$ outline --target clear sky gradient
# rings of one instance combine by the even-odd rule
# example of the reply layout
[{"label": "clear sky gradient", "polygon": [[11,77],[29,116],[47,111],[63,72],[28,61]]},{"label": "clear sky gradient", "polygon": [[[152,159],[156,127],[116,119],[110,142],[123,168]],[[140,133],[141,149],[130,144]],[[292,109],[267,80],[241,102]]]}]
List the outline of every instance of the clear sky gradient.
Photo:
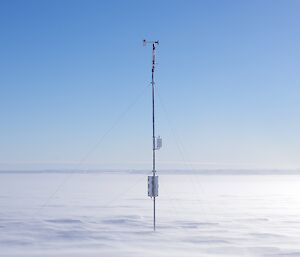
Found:
[{"label": "clear sky gradient", "polygon": [[158,153],[158,168],[213,168],[300,168],[300,32],[300,1],[139,1],[13,1],[0,1],[0,169],[33,169],[94,168],[151,169],[151,48],[142,46],[142,39],[161,40],[157,50],[157,64],[156,84],[160,100],[157,104],[157,131],[163,138],[163,147]]}]

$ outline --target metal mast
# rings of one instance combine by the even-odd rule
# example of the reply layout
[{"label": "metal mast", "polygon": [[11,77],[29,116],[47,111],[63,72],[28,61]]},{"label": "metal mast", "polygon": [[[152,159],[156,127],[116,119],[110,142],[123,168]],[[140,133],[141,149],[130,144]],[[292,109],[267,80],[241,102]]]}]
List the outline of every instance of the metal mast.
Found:
[{"label": "metal mast", "polygon": [[152,98],[152,150],[152,176],[148,176],[148,196],[149,196],[154,199],[153,200],[153,226],[154,232],[156,229],[156,198],[158,195],[158,176],[156,176],[156,168],[155,151],[159,149],[161,147],[162,143],[161,138],[156,138],[155,131],[155,83],[154,79],[155,67],[155,53],[156,47],[159,43],[159,41],[149,41],[143,40],[144,47],[148,44],[152,44],[152,71],[151,76]]}]

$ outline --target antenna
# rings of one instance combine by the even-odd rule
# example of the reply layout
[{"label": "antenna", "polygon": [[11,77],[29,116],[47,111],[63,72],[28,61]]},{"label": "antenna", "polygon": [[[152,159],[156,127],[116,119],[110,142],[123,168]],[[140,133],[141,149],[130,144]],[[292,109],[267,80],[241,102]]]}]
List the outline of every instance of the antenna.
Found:
[{"label": "antenna", "polygon": [[152,96],[152,160],[153,158],[152,165],[152,176],[148,176],[148,196],[152,198],[153,198],[153,229],[155,232],[156,228],[156,198],[158,195],[158,176],[156,176],[156,168],[155,151],[161,148],[162,144],[162,140],[160,137],[156,138],[155,133],[155,84],[154,80],[155,66],[155,53],[156,47],[159,43],[159,41],[148,41],[144,39],[143,41],[143,45],[146,46],[149,44],[152,44],[152,74],[151,78]]}]

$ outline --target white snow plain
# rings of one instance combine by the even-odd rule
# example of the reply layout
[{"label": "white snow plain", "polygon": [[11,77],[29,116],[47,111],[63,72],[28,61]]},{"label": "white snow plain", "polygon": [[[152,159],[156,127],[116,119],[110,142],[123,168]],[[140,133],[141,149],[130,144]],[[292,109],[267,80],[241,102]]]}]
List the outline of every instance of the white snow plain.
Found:
[{"label": "white snow plain", "polygon": [[152,231],[152,201],[147,196],[147,178],[145,174],[131,173],[89,173],[85,174],[51,173],[0,173],[0,256],[7,257],[123,257],[131,256],[142,257],[170,256],[174,257],[193,256],[201,257],[224,256],[264,256],[273,257],[288,256],[292,257],[300,256],[300,175],[231,175],[161,174],[159,178],[159,196],[157,200],[157,232]]}]

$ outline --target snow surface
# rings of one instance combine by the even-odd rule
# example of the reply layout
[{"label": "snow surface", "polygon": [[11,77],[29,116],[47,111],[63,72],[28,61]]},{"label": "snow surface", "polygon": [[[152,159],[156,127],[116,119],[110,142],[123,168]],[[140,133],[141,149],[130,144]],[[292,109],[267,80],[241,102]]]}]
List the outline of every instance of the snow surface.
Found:
[{"label": "snow surface", "polygon": [[0,256],[11,257],[51,257],[87,257],[166,256],[178,257],[189,256],[264,256],[273,257],[288,256],[292,257],[300,256],[300,175],[213,175],[209,176],[192,174],[160,175],[159,196],[157,200],[157,232],[152,232],[152,202],[147,196],[147,179],[145,174],[129,173],[104,173],[80,174],[34,173],[30,174],[2,173],[0,177]]}]

